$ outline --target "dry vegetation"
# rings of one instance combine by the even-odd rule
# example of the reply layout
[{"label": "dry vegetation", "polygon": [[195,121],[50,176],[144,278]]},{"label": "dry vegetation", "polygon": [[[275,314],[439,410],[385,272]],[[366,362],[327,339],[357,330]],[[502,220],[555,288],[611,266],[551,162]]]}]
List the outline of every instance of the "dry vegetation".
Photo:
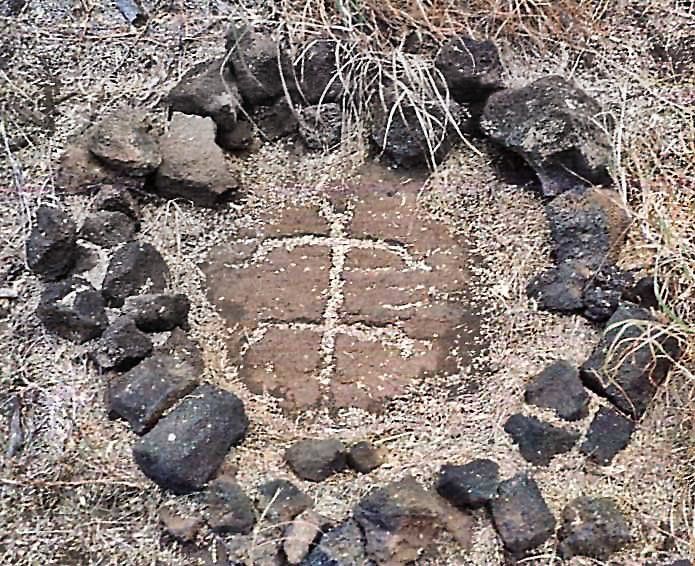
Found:
[{"label": "dry vegetation", "polygon": [[[291,34],[295,46],[308,36],[329,32],[340,38],[345,61],[341,78],[350,88],[352,138],[339,155],[309,158],[297,171],[287,149],[266,147],[246,166],[248,184],[254,191],[247,210],[213,215],[183,206],[146,206],[145,235],[162,249],[178,284],[194,300],[193,331],[205,347],[209,379],[228,386],[243,397],[257,426],[243,447],[229,459],[240,468],[240,482],[250,490],[262,477],[287,474],[281,463],[282,448],[296,436],[334,431],[348,439],[370,436],[389,447],[391,464],[360,483],[343,477],[311,488],[321,511],[338,518],[369,488],[409,472],[426,481],[443,461],[461,462],[484,451],[494,454],[507,475],[525,465],[500,429],[505,417],[519,408],[523,381],[559,352],[581,362],[597,339],[597,331],[583,320],[530,311],[524,292],[526,280],[547,262],[545,223],[538,200],[494,179],[488,147],[461,143],[429,181],[431,206],[451,220],[484,261],[477,268],[482,298],[493,305],[483,332],[492,340],[489,362],[497,381],[455,406],[438,396],[436,385],[423,383],[382,417],[348,413],[335,422],[324,416],[313,422],[286,422],[271,400],[251,397],[225,365],[221,323],[205,300],[198,261],[211,242],[272,200],[278,183],[314,185],[347,176],[363,157],[359,125],[383,75],[398,81],[404,95],[415,103],[433,96],[436,77],[427,64],[427,56],[446,35],[459,32],[498,40],[509,86],[518,86],[548,72],[570,76],[603,103],[615,122],[615,182],[635,218],[621,264],[657,272],[663,317],[660,330],[678,335],[687,348],[630,446],[608,470],[586,473],[579,458],[565,455],[537,475],[556,515],[568,499],[585,492],[614,495],[634,520],[637,543],[616,560],[621,564],[643,564],[661,548],[683,558],[695,551],[695,126],[693,115],[695,41],[692,3],[678,0],[603,1],[475,0],[470,2],[373,0],[280,0],[248,7],[244,17],[261,19]],[[20,299],[0,302],[0,352],[0,408],[8,417],[18,400],[22,407],[23,450],[0,461],[0,564],[188,564],[175,547],[161,540],[155,512],[163,502],[182,510],[200,508],[200,497],[174,498],[162,494],[140,476],[130,460],[130,436],[124,425],[107,421],[101,404],[102,384],[81,350],[46,335],[32,314],[40,287],[23,271],[11,282]],[[232,13],[227,1],[148,1],[152,18],[144,28],[131,29],[109,2],[31,2],[19,16],[0,19],[0,149],[3,159],[3,183],[0,187],[0,277],[21,267],[23,239],[35,204],[58,199],[52,167],[69,134],[123,101],[153,108],[192,63],[223,54],[223,33]],[[479,521],[474,554],[462,556],[448,550],[424,559],[422,564],[501,564],[500,550],[490,527]],[[0,423],[0,446],[4,449],[14,433],[10,417]],[[556,564],[551,547],[528,563]],[[85,211],[84,199],[67,198],[79,221]],[[422,114],[424,129],[433,127],[427,113]]]}]

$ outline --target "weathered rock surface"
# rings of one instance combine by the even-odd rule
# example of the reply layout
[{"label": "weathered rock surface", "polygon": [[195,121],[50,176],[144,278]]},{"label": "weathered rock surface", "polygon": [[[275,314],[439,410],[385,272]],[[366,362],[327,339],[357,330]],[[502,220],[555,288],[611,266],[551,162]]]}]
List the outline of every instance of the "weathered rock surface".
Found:
[{"label": "weathered rock surface", "polygon": [[268,481],[260,485],[258,489],[258,497],[256,501],[256,507],[261,514],[264,514],[265,518],[272,523],[286,523],[291,521],[302,512],[313,506],[313,500],[309,496],[296,486],[287,480],[279,479]]},{"label": "weathered rock surface", "polygon": [[127,317],[120,317],[105,330],[91,354],[93,361],[102,369],[127,369],[146,357],[152,352],[153,344],[149,336],[138,329],[133,320]]},{"label": "weathered rock surface", "polygon": [[351,446],[348,451],[347,456],[347,463],[350,468],[362,474],[366,474],[381,466],[384,462],[384,456],[383,451],[376,447],[368,441],[361,441]]},{"label": "weathered rock surface", "polygon": [[347,466],[346,458],[347,452],[345,445],[341,441],[334,439],[307,439],[295,443],[285,451],[285,459],[295,474],[302,479],[317,482],[323,481],[334,474],[344,470]]},{"label": "weathered rock surface", "polygon": [[172,537],[182,543],[189,543],[194,541],[203,524],[202,518],[195,516],[191,516],[183,517],[166,508],[161,508],[158,513],[159,520],[162,524],[166,532]]},{"label": "weathered rock surface", "polygon": [[140,208],[137,202],[130,192],[126,188],[115,186],[108,185],[101,187],[94,198],[93,205],[94,209],[101,211],[118,212],[128,216],[137,222],[140,218]]},{"label": "weathered rock surface", "polygon": [[618,508],[615,501],[609,498],[580,497],[569,503],[562,513],[562,524],[558,533],[560,555],[566,559],[576,556],[587,556],[604,562],[614,553],[626,545],[632,540],[629,526],[624,516]]},{"label": "weathered rock surface", "polygon": [[191,365],[198,374],[202,373],[205,366],[202,352],[198,344],[191,339],[184,331],[178,328],[174,328],[167,340],[158,351],[160,353],[170,355],[180,362],[184,362]]},{"label": "weathered rock surface", "polygon": [[628,444],[635,427],[634,422],[612,409],[603,406],[595,415],[587,432],[586,438],[580,447],[580,451],[589,457],[591,461],[601,465],[606,465],[610,464],[619,451],[623,450]]},{"label": "weathered rock surface", "polygon": [[678,340],[661,332],[654,318],[648,310],[626,303],[618,308],[607,324],[607,328],[601,340],[589,358],[581,367],[581,378],[587,387],[610,400],[616,407],[626,414],[639,418],[644,414],[659,385],[664,381],[673,362],[680,354],[680,346]]},{"label": "weathered rock surface", "polygon": [[324,38],[320,38],[311,41],[303,47],[299,61],[295,64],[295,73],[297,86],[307,105],[313,105],[334,102],[342,95],[343,85],[338,72],[337,51],[341,48],[335,40]]},{"label": "weathered rock surface", "polygon": [[324,530],[328,530],[329,525],[326,519],[312,510],[306,510],[297,516],[285,530],[284,534],[283,549],[285,557],[288,563],[292,565],[296,565],[301,563],[321,536]]},{"label": "weathered rock surface", "polygon": [[47,284],[42,293],[36,313],[46,329],[62,338],[78,343],[82,343],[100,336],[108,326],[108,320],[105,313],[103,297],[86,280],[76,277],[72,277],[63,281]]},{"label": "weathered rock surface", "polygon": [[66,212],[56,207],[41,204],[37,209],[35,222],[26,242],[26,257],[29,268],[38,275],[48,280],[56,280],[66,275],[75,262],[77,250],[76,241],[76,225]]},{"label": "weathered rock surface", "polygon": [[102,293],[109,305],[114,306],[122,306],[127,297],[144,292],[156,293],[164,291],[168,283],[169,271],[165,261],[155,247],[148,243],[133,241],[126,244],[116,250],[109,263],[102,287]]},{"label": "weathered rock surface", "polygon": [[391,483],[384,487],[373,490],[358,503],[353,512],[354,517],[361,527],[365,535],[367,556],[380,564],[401,564],[416,560],[423,550],[431,545],[445,527],[441,516],[442,508],[435,495],[427,491],[411,476],[404,479]]},{"label": "weathered rock surface", "polygon": [[526,403],[540,407],[554,410],[559,417],[568,421],[576,421],[588,416],[588,409],[589,397],[579,377],[578,367],[564,360],[558,360],[547,367],[540,373],[527,385],[524,398]]},{"label": "weathered rock surface", "polygon": [[325,533],[320,539],[318,544],[305,559],[301,562],[301,566],[365,566],[371,563],[368,559],[365,552],[365,540],[361,529],[355,520],[349,519]]},{"label": "weathered rock surface", "polygon": [[256,513],[252,502],[236,481],[230,478],[223,476],[210,483],[207,496],[208,510],[207,521],[213,531],[220,533],[249,534],[256,522]]},{"label": "weathered rock surface", "polygon": [[592,275],[591,270],[581,263],[567,262],[550,268],[531,279],[527,287],[527,295],[536,301],[540,309],[545,310],[569,313],[576,312],[581,312],[584,307],[584,290]]},{"label": "weathered rock surface", "polygon": [[234,394],[205,383],[197,388],[154,426],[150,431],[140,438],[133,449],[135,461],[145,475],[163,488],[178,493],[186,493],[201,489],[217,471],[231,447],[242,441],[248,426],[248,420],[242,402]]},{"label": "weathered rock surface", "polygon": [[587,319],[599,322],[604,322],[610,319],[617,309],[624,293],[632,284],[633,278],[630,272],[623,271],[613,265],[606,265],[595,274],[584,288],[583,297],[583,314]]},{"label": "weathered rock surface", "polygon": [[553,196],[578,186],[609,183],[610,179],[608,173],[611,161],[611,147],[609,138],[598,122],[602,111],[600,105],[575,85],[558,76],[548,76],[540,79],[520,89],[510,89],[495,93],[487,100],[481,123],[483,132],[501,145],[522,155],[540,178],[544,195]]},{"label": "weathered rock surface", "polygon": [[460,36],[451,38],[442,45],[435,59],[435,65],[442,74],[447,84],[450,93],[456,102],[477,102],[485,99],[493,92],[501,88],[501,75],[502,69],[497,48],[490,40],[477,41],[469,37]]},{"label": "weathered rock surface", "polygon": [[499,483],[499,466],[494,462],[488,459],[476,459],[464,465],[445,465],[441,467],[435,485],[437,492],[445,499],[457,507],[474,509],[481,507],[489,502],[496,496]]},{"label": "weathered rock surface", "polygon": [[198,385],[199,373],[188,363],[178,361],[175,357],[162,354],[157,354],[143,361],[126,373],[111,380],[108,387],[108,401],[110,413],[126,420],[137,434],[142,434],[152,427],[166,411]]},{"label": "weathered rock surface", "polygon": [[158,293],[127,297],[124,303],[122,312],[134,320],[138,328],[146,332],[161,332],[171,330],[176,327],[186,328],[188,324],[188,315],[190,308],[190,301],[186,295],[180,293],[174,294]]},{"label": "weathered rock surface", "polygon": [[301,110],[299,121],[299,129],[300,135],[305,144],[309,149],[316,150],[324,150],[333,148],[340,143],[342,128],[342,112],[339,104],[333,103],[327,103],[308,107]]},{"label": "weathered rock surface", "polygon": [[490,508],[495,528],[500,536],[505,547],[512,553],[518,555],[538,546],[547,540],[554,533],[556,522],[544,499],[534,479],[523,473],[501,483],[498,490],[498,497],[491,501]]},{"label": "weathered rock surface", "polygon": [[94,126],[88,146],[91,153],[107,166],[123,174],[140,177],[152,174],[160,164],[162,159],[157,140],[148,131],[146,125],[146,119],[143,113],[133,108],[124,108],[107,115],[98,123]]},{"label": "weathered rock surface", "polygon": [[578,434],[559,427],[541,421],[536,418],[519,414],[515,414],[509,418],[505,424],[504,429],[518,446],[522,457],[533,464],[547,466],[554,456],[570,451],[579,439]]},{"label": "weathered rock surface", "polygon": [[102,247],[110,248],[115,246],[132,240],[136,234],[137,228],[136,222],[130,217],[120,212],[105,211],[101,210],[90,214],[86,217],[79,233],[80,237]]}]

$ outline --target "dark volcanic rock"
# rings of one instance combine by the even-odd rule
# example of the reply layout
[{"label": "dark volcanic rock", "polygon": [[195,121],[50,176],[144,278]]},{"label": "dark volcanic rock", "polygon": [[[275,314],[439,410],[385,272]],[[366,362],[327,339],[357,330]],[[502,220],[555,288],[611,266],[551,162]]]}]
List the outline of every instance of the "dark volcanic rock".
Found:
[{"label": "dark volcanic rock", "polygon": [[237,482],[230,478],[223,476],[210,483],[207,496],[208,510],[208,516],[207,520],[212,530],[221,533],[230,533],[247,534],[251,532],[256,521],[255,509],[251,500],[242,489]]},{"label": "dark volcanic rock", "polygon": [[146,332],[161,332],[171,330],[177,326],[184,328],[188,326],[188,315],[190,308],[190,302],[186,295],[180,293],[176,294],[159,293],[127,297],[125,301],[122,312],[134,320],[138,328]]},{"label": "dark volcanic rock", "polygon": [[635,427],[634,422],[610,408],[601,407],[590,424],[585,440],[580,447],[580,451],[589,457],[591,461],[601,465],[609,465],[619,451],[623,450],[628,444]]},{"label": "dark volcanic rock", "polygon": [[358,503],[353,512],[354,517],[365,533],[367,556],[378,563],[401,564],[416,560],[422,551],[431,545],[445,527],[441,516],[442,508],[436,496],[426,490],[412,477],[407,477],[402,480],[391,483],[384,487],[373,490]]},{"label": "dark volcanic rock", "polygon": [[359,473],[366,474],[381,466],[384,462],[384,457],[382,451],[367,441],[362,441],[355,444],[350,447],[347,456],[347,462],[348,466]]},{"label": "dark volcanic rock", "polygon": [[109,248],[132,240],[137,230],[136,222],[130,217],[120,212],[102,211],[97,211],[87,216],[80,231],[80,237],[93,243],[100,246]]},{"label": "dark volcanic rock", "polygon": [[102,369],[127,369],[146,357],[152,352],[153,344],[149,336],[138,329],[132,319],[125,317],[120,317],[105,330],[91,354],[93,361]]},{"label": "dark volcanic rock", "polygon": [[285,459],[290,467],[298,477],[305,480],[319,482],[324,480],[334,474],[343,470],[347,467],[346,457],[347,453],[345,445],[341,441],[333,439],[307,439],[295,443],[286,450]]},{"label": "dark volcanic rock", "polygon": [[234,151],[245,150],[254,144],[254,127],[248,120],[239,120],[231,130],[218,130],[216,138],[216,143],[222,148],[229,151]]},{"label": "dark volcanic rock", "polygon": [[588,415],[588,409],[589,397],[579,377],[579,371],[575,366],[564,360],[558,360],[547,367],[532,380],[526,387],[525,396],[526,403],[545,408],[552,409],[560,418],[570,421],[580,420]]},{"label": "dark volcanic rock", "polygon": [[264,513],[267,520],[274,523],[286,523],[293,520],[299,514],[313,506],[313,502],[311,498],[300,489],[289,481],[281,479],[277,479],[268,481],[260,485],[258,489],[259,495],[256,502],[256,507],[260,513]]},{"label": "dark volcanic rock", "polygon": [[197,373],[202,373],[205,366],[202,353],[198,344],[191,339],[182,329],[174,328],[169,337],[162,347],[157,350],[161,353],[171,355],[180,362],[185,362],[191,365]]},{"label": "dark volcanic rock", "polygon": [[539,309],[569,313],[580,312],[584,307],[584,290],[591,276],[591,271],[581,263],[568,262],[550,268],[533,278],[527,286],[527,293],[529,297],[537,301]]},{"label": "dark volcanic rock", "polygon": [[282,97],[271,106],[263,106],[255,108],[252,117],[261,134],[265,140],[272,142],[292,134],[296,132],[299,126],[299,122],[295,111],[287,101],[286,97]]},{"label": "dark volcanic rock", "polygon": [[532,477],[522,473],[501,483],[498,490],[498,497],[491,501],[490,508],[495,527],[505,547],[512,553],[518,555],[536,547],[544,542],[554,533],[556,521],[543,498],[535,481]]},{"label": "dark volcanic rock", "polygon": [[124,108],[107,115],[93,129],[88,146],[89,150],[96,158],[107,166],[123,174],[140,177],[148,175],[155,171],[161,162],[161,155],[157,141],[147,130],[145,117],[143,113],[133,108]]},{"label": "dark volcanic rock", "polygon": [[40,205],[37,210],[35,223],[26,242],[26,254],[28,267],[38,275],[48,280],[56,280],[67,274],[75,262],[77,249],[76,242],[76,226],[73,220],[61,209],[46,205]]},{"label": "dark volcanic rock", "polygon": [[301,56],[295,67],[295,73],[298,89],[308,105],[322,104],[336,101],[342,95],[343,85],[338,72],[337,51],[340,47],[339,43],[331,39],[314,39],[301,50]]},{"label": "dark volcanic rock", "polygon": [[126,188],[107,185],[101,188],[97,193],[94,200],[93,205],[96,210],[122,213],[137,221],[140,219],[140,208],[137,202],[130,192]]},{"label": "dark volcanic rock", "polygon": [[341,139],[342,125],[342,115],[340,106],[335,103],[328,103],[319,105],[306,107],[300,112],[299,129],[300,135],[307,147],[314,150],[329,149],[339,144]]},{"label": "dark volcanic rock", "polygon": [[228,68],[222,69],[223,59],[217,59],[198,64],[186,73],[168,95],[166,99],[172,111],[212,118],[219,129],[231,130],[237,122],[237,114],[243,104],[233,75]]},{"label": "dark volcanic rock", "polygon": [[239,186],[238,176],[230,170],[224,153],[215,141],[216,129],[212,119],[175,112],[172,117],[167,134],[161,141],[163,158],[162,163],[155,176],[155,188],[161,196],[171,199],[181,198],[190,201],[199,206],[214,207],[225,201]]},{"label": "dark volcanic rock", "polygon": [[217,471],[231,447],[242,440],[248,427],[248,421],[242,402],[234,394],[205,383],[197,388],[161,420],[137,442],[133,449],[135,461],[144,474],[160,486],[176,493],[185,493],[201,489]]},{"label": "dark volcanic rock", "polygon": [[135,433],[142,434],[155,424],[163,414],[198,385],[199,374],[194,367],[171,356],[160,354],[156,354],[142,362],[126,373],[111,380],[108,387],[109,412],[128,421]]},{"label": "dark volcanic rock", "polygon": [[159,252],[151,244],[132,241],[115,250],[107,269],[102,288],[102,292],[109,305],[116,306],[122,306],[127,297],[142,292],[160,292],[164,290],[168,282],[169,272],[167,265]]},{"label": "dark volcanic rock", "polygon": [[490,40],[477,41],[469,37],[461,36],[452,38],[442,45],[435,59],[435,65],[445,79],[450,93],[457,102],[477,102],[485,99],[493,92],[501,88],[501,75],[502,69],[497,48]]},{"label": "dark volcanic rock", "polygon": [[496,495],[499,482],[499,466],[494,462],[487,459],[476,459],[464,465],[445,465],[441,467],[435,485],[437,492],[444,498],[457,507],[462,508],[479,508],[486,504]]},{"label": "dark volcanic rock", "polygon": [[653,276],[646,276],[641,278],[632,286],[624,291],[623,295],[623,299],[646,309],[652,308],[659,309],[659,300],[657,297],[655,287],[656,283]]},{"label": "dark volcanic rock", "polygon": [[485,105],[481,126],[484,133],[500,144],[522,155],[536,172],[541,182],[544,196],[553,196],[578,186],[609,183],[608,169],[611,162],[611,145],[608,136],[598,123],[602,111],[600,105],[579,88],[559,76],[548,76],[540,79],[520,89],[510,89],[492,94]]},{"label": "dark volcanic rock", "polygon": [[570,451],[579,438],[578,434],[541,421],[536,418],[519,414],[515,414],[509,418],[505,424],[504,429],[518,446],[523,458],[536,465],[548,465],[554,456]]},{"label": "dark volcanic rock", "polygon": [[612,316],[617,309],[624,291],[632,284],[633,278],[631,273],[623,271],[612,265],[606,265],[591,278],[585,287],[583,294],[584,309],[583,314],[587,319],[599,322],[605,322]]},{"label": "dark volcanic rock", "polygon": [[619,409],[629,415],[639,418],[644,414],[659,385],[664,381],[673,362],[680,354],[680,346],[677,339],[663,333],[648,310],[629,304],[623,304],[607,322],[607,328],[601,340],[589,358],[581,368],[581,377],[586,386],[608,399]]},{"label": "dark volcanic rock", "polygon": [[356,521],[349,519],[325,533],[320,539],[318,544],[300,564],[304,566],[363,566],[369,564],[365,551],[365,541],[361,530]]},{"label": "dark volcanic rock", "polygon": [[610,555],[619,550],[631,541],[630,529],[626,519],[617,507],[615,501],[609,498],[601,498],[579,497],[566,506],[562,514],[562,524],[558,533],[559,551],[562,557],[566,559],[579,555],[586,556],[602,561],[606,561]]},{"label": "dark volcanic rock", "polygon": [[62,338],[78,343],[82,343],[101,335],[108,325],[103,298],[100,293],[93,288],[91,284],[80,278],[72,277],[63,281],[47,284],[42,293],[36,313],[46,329]]}]

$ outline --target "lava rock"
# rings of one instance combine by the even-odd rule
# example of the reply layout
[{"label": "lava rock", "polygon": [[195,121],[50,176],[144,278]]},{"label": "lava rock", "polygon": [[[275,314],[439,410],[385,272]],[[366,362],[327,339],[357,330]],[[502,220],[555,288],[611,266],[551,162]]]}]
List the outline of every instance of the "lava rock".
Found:
[{"label": "lava rock", "polygon": [[441,517],[442,509],[436,496],[425,490],[413,477],[407,477],[399,481],[393,482],[384,487],[373,490],[361,500],[353,510],[353,515],[365,534],[367,556],[378,563],[400,564],[416,560],[424,548],[429,547],[445,527]]},{"label": "lava rock", "polygon": [[102,247],[110,248],[125,242],[131,241],[137,230],[136,222],[128,216],[120,212],[102,211],[97,211],[87,216],[80,231],[80,237]]},{"label": "lava rock", "polygon": [[158,349],[159,353],[170,355],[180,362],[186,363],[192,366],[197,374],[201,374],[205,367],[202,353],[199,347],[185,332],[178,328],[174,328],[166,342]]},{"label": "lava rock", "polygon": [[350,468],[360,473],[366,474],[381,466],[384,462],[383,452],[367,441],[361,441],[351,446],[347,455],[347,463]]},{"label": "lava rock", "polygon": [[259,495],[256,502],[256,507],[260,513],[264,514],[267,520],[274,523],[287,523],[291,521],[302,512],[312,507],[313,503],[312,499],[300,489],[289,481],[281,479],[267,481],[258,487]]},{"label": "lava rock", "polygon": [[549,424],[541,421],[536,418],[519,414],[515,414],[509,418],[505,424],[504,429],[518,446],[522,457],[533,464],[547,466],[554,456],[570,451],[579,438],[578,434]]},{"label": "lava rock", "polygon": [[322,535],[323,531],[329,529],[329,524],[327,520],[313,510],[307,510],[298,515],[287,528],[284,534],[283,549],[285,557],[288,563],[292,565],[300,564],[309,553],[314,545]]},{"label": "lava rock", "polygon": [[214,207],[225,201],[239,186],[238,176],[230,170],[224,153],[215,141],[216,131],[215,124],[211,119],[174,112],[168,131],[161,143],[163,158],[155,177],[154,184],[158,194],[169,199],[182,198],[202,207]]},{"label": "lava rock", "polygon": [[343,85],[338,72],[338,64],[337,57],[340,47],[339,43],[332,39],[320,38],[311,40],[301,51],[301,56],[295,66],[295,74],[298,89],[307,105],[323,104],[337,101],[343,93]]},{"label": "lava rock", "polygon": [[324,480],[334,474],[344,470],[347,466],[346,458],[347,454],[345,445],[340,441],[333,439],[307,439],[295,443],[286,450],[285,459],[292,470],[299,478],[310,481],[319,482]]},{"label": "lava rock", "polygon": [[46,205],[40,205],[37,210],[35,223],[26,242],[26,252],[27,264],[33,272],[47,280],[56,280],[66,275],[75,263],[77,248],[76,244],[77,230],[74,221],[61,209]]},{"label": "lava rock", "polygon": [[485,99],[495,91],[501,88],[501,75],[502,69],[497,48],[495,44],[488,40],[478,41],[469,37],[459,36],[450,39],[444,43],[438,52],[435,59],[435,66],[442,73],[452,97],[458,102],[477,102]]},{"label": "lava rock", "polygon": [[252,501],[241,488],[235,480],[223,476],[210,483],[207,496],[208,510],[208,523],[213,531],[220,533],[228,533],[247,534],[251,532],[256,522],[256,516]]},{"label": "lava rock", "polygon": [[611,161],[611,146],[609,137],[597,122],[602,112],[600,105],[575,85],[558,76],[548,76],[540,79],[520,89],[509,89],[492,94],[485,105],[481,125],[483,132],[493,140],[523,156],[538,175],[544,196],[554,196],[578,186],[611,183],[608,171]]},{"label": "lava rock", "polygon": [[189,543],[195,540],[198,533],[203,525],[203,520],[199,517],[181,517],[170,510],[166,508],[161,508],[158,513],[159,520],[168,534],[181,543]]},{"label": "lava rock", "polygon": [[497,497],[490,502],[490,509],[494,525],[504,545],[512,554],[519,555],[542,544],[554,533],[556,524],[555,519],[548,507],[534,479],[523,473],[500,483]]},{"label": "lava rock", "polygon": [[157,354],[143,361],[126,373],[111,380],[108,389],[108,401],[110,413],[126,420],[137,434],[142,434],[155,425],[161,416],[177,402],[192,391],[198,384],[200,374],[189,364],[179,361],[174,357],[161,354]]},{"label": "lava rock", "polygon": [[218,130],[216,138],[216,143],[222,148],[229,151],[238,151],[248,149],[253,145],[255,128],[248,120],[240,119],[232,130]]},{"label": "lava rock", "polygon": [[127,369],[146,357],[152,352],[153,346],[151,339],[137,328],[133,320],[127,317],[120,317],[109,326],[104,332],[91,353],[92,360],[102,369]]},{"label": "lava rock", "polygon": [[188,315],[190,308],[190,302],[185,294],[176,294],[158,293],[127,297],[124,303],[122,312],[134,320],[138,328],[146,332],[161,332],[171,330],[176,327],[186,328],[188,324]]},{"label": "lava rock", "polygon": [[580,451],[592,461],[600,465],[609,465],[618,452],[624,449],[628,444],[635,427],[634,422],[612,409],[603,406],[595,415],[587,432],[586,438],[580,447]]},{"label": "lava rock", "polygon": [[175,493],[186,493],[201,489],[218,470],[230,448],[242,440],[248,427],[248,421],[242,401],[231,393],[209,384],[203,384],[198,387],[142,437],[133,448],[134,460],[144,474],[160,486]]},{"label": "lava rock", "polygon": [[499,482],[499,467],[495,462],[488,459],[476,459],[464,465],[443,465],[440,470],[435,485],[437,492],[445,499],[457,507],[474,509],[481,507],[491,501],[496,495]]},{"label": "lava rock", "polygon": [[237,121],[237,117],[242,105],[242,100],[233,75],[228,68],[222,68],[224,59],[217,59],[198,64],[188,71],[168,95],[166,99],[170,106],[171,111],[211,118],[220,130],[230,130],[234,128]]},{"label": "lava rock", "polygon": [[328,103],[319,105],[306,107],[300,112],[299,129],[300,135],[305,144],[309,149],[318,150],[329,149],[339,144],[341,139],[342,125],[342,114],[340,105],[333,103]]},{"label": "lava rock", "polygon": [[126,244],[116,250],[109,263],[102,287],[102,292],[109,305],[119,307],[123,305],[126,298],[132,295],[142,292],[161,292],[166,288],[169,276],[169,270],[162,256],[152,244],[133,241]]},{"label": "lava rock", "polygon": [[148,175],[155,171],[160,164],[162,159],[157,140],[149,133],[145,124],[145,116],[140,112],[131,108],[123,108],[108,115],[94,127],[88,147],[91,154],[107,166],[123,174],[141,177]]},{"label": "lava rock", "polygon": [[648,309],[652,308],[659,309],[659,300],[656,293],[657,284],[653,276],[646,276],[641,278],[632,286],[624,290],[622,299],[631,302],[643,308]]},{"label": "lava rock", "polygon": [[105,185],[96,194],[93,204],[94,209],[99,211],[118,212],[126,215],[138,223],[140,217],[140,208],[137,202],[130,192],[126,188],[108,185]]},{"label": "lava rock", "polygon": [[675,337],[663,333],[648,310],[629,304],[625,304],[620,306],[609,320],[603,336],[589,358],[580,368],[582,381],[588,388],[610,400],[619,410],[636,418],[641,417],[645,412],[658,387],[665,379],[672,364],[680,355],[681,350],[679,342]]},{"label": "lava rock", "polygon": [[285,97],[281,97],[277,102],[270,106],[262,106],[255,108],[252,114],[253,121],[266,141],[272,142],[295,133],[298,129],[299,123],[296,113]]},{"label": "lava rock", "polygon": [[584,305],[583,315],[588,319],[597,322],[604,322],[610,319],[617,309],[624,291],[631,286],[633,281],[632,274],[609,264],[601,268],[589,281],[585,287],[582,298]]},{"label": "lava rock", "polygon": [[527,287],[527,295],[536,301],[539,308],[543,310],[568,313],[581,312],[584,308],[584,290],[590,280],[592,273],[583,263],[568,262],[550,268],[531,279]]},{"label": "lava rock", "polygon": [[606,498],[579,497],[568,504],[562,512],[562,524],[558,533],[560,555],[566,559],[576,556],[586,556],[605,562],[609,556],[628,544],[631,540],[630,528],[624,516],[618,508],[614,500]]},{"label": "lava rock", "polygon": [[301,563],[301,566],[361,566],[369,564],[365,551],[365,541],[363,533],[356,521],[349,519],[325,533],[320,539],[319,543]]},{"label": "lava rock", "polygon": [[547,367],[540,373],[527,385],[524,398],[526,403],[537,406],[554,410],[559,417],[568,421],[576,421],[582,419],[588,415],[589,397],[579,377],[579,371],[577,367],[564,360],[558,360]]},{"label": "lava rock", "polygon": [[76,277],[72,277],[63,281],[47,284],[41,295],[36,314],[48,331],[70,341],[77,343],[82,343],[100,336],[108,326],[108,321],[105,311],[103,297],[86,280]]}]

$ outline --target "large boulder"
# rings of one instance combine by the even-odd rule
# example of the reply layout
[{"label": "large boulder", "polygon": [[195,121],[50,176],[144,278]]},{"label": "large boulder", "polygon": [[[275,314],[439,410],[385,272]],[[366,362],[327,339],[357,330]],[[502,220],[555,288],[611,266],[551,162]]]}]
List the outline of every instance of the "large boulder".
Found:
[{"label": "large boulder", "polygon": [[56,280],[66,275],[75,263],[77,251],[77,229],[75,223],[66,212],[59,208],[42,204],[37,210],[35,222],[26,242],[26,257],[29,268],[38,275],[48,280]]},{"label": "large boulder", "polygon": [[578,434],[539,420],[535,417],[516,414],[508,419],[504,426],[504,430],[509,434],[514,442],[518,444],[520,453],[524,459],[536,465],[547,466],[555,455],[566,453],[570,451],[579,439]]},{"label": "large boulder", "polygon": [[136,443],[133,449],[135,461],[145,475],[163,488],[178,493],[186,493],[201,489],[216,473],[231,447],[242,440],[248,427],[248,421],[242,401],[231,393],[209,384],[204,384],[197,388],[162,419]]},{"label": "large boulder", "polygon": [[611,162],[611,146],[609,137],[599,123],[602,110],[598,103],[575,85],[559,76],[550,76],[539,79],[524,88],[504,90],[491,95],[485,106],[480,126],[486,135],[503,146],[522,155],[539,177],[544,195],[553,196],[578,186],[609,183],[610,179],[608,172]]},{"label": "large boulder", "polygon": [[561,418],[570,421],[580,420],[588,415],[589,396],[580,379],[578,368],[565,360],[558,360],[548,366],[527,384],[524,396],[526,403],[544,408],[551,409]]},{"label": "large boulder", "polygon": [[304,480],[318,482],[322,481],[334,474],[343,470],[347,467],[346,457],[347,449],[341,441],[334,439],[306,439],[295,443],[288,448],[285,453],[285,458],[288,464],[297,476]]},{"label": "large boulder", "polygon": [[338,70],[338,60],[340,44],[334,40],[326,38],[320,38],[312,40],[302,47],[299,54],[298,60],[294,67],[297,87],[301,95],[308,105],[323,103],[336,102],[343,92],[343,86]]},{"label": "large boulder", "polygon": [[154,184],[158,194],[166,198],[173,199],[179,198],[188,200],[199,206],[213,207],[225,201],[239,186],[238,176],[231,171],[225,154],[215,141],[216,129],[212,119],[175,112],[172,117],[167,134],[163,138],[161,144],[163,160],[156,174]]},{"label": "large boulder", "polygon": [[588,360],[581,366],[581,379],[588,388],[611,401],[622,412],[635,418],[640,418],[645,412],[658,387],[665,379],[674,361],[678,359],[681,349],[678,339],[664,331],[648,310],[624,302],[609,320],[604,334]]},{"label": "large boulder", "polygon": [[107,328],[95,345],[91,353],[92,360],[103,370],[116,369],[127,369],[133,366],[146,357],[152,352],[153,344],[149,336],[140,331],[129,317],[120,317]]}]

